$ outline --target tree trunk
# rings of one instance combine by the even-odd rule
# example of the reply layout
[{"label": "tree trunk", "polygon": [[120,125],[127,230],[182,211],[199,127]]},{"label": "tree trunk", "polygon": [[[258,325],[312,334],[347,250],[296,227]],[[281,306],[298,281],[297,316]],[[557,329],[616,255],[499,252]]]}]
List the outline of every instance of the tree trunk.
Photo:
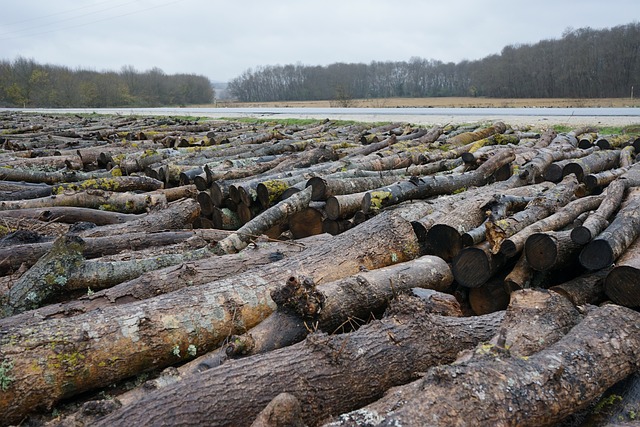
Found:
[{"label": "tree trunk", "polygon": [[534,233],[560,229],[572,223],[578,216],[584,212],[596,209],[602,202],[605,196],[588,196],[570,202],[555,213],[534,223],[529,225],[501,242],[500,251],[509,257],[515,256],[516,254],[521,252],[525,245],[526,240]]},{"label": "tree trunk", "polygon": [[613,301],[618,304],[637,309],[640,305],[640,239],[636,239],[629,247],[616,263],[614,267],[607,276],[604,285],[604,290],[607,296]]},{"label": "tree trunk", "polygon": [[591,272],[550,288],[549,289],[562,295],[574,304],[575,307],[587,304],[598,305],[606,300],[606,296],[604,292],[604,280],[611,269],[603,269],[595,272]]},{"label": "tree trunk", "polygon": [[233,361],[190,377],[171,387],[153,392],[146,399],[125,407],[100,420],[96,425],[119,425],[125,421],[134,425],[153,425],[165,419],[176,425],[201,425],[219,426],[248,424],[271,399],[285,391],[297,397],[301,404],[305,424],[316,425],[331,414],[335,414],[358,407],[379,397],[390,387],[411,380],[414,375],[435,364],[453,361],[458,351],[471,347],[494,334],[503,313],[474,318],[456,318],[425,315],[418,301],[412,301],[405,311],[372,323],[353,333],[329,336],[320,334],[311,335],[303,342],[286,348],[247,358]]},{"label": "tree trunk", "polygon": [[[367,425],[428,425],[432,426],[469,425],[507,425],[530,426],[553,425],[579,409],[584,408],[609,387],[639,369],[640,347],[640,314],[619,306],[608,305],[590,312],[586,318],[557,343],[527,358],[496,356],[476,359],[462,364],[431,368],[426,376],[404,389],[401,404],[387,412],[376,408],[390,408],[383,401],[343,416],[329,426],[350,425],[364,425],[365,418],[371,420]],[[388,399],[393,399],[393,394],[388,394]]]},{"label": "tree trunk", "polygon": [[589,155],[578,159],[572,160],[563,167],[562,172],[563,177],[571,173],[575,174],[579,182],[582,182],[585,176],[597,172],[613,168],[619,163],[620,154],[620,150],[609,150],[605,151],[596,151]]},{"label": "tree trunk", "polygon": [[383,214],[298,256],[204,285],[187,288],[147,300],[94,311],[70,318],[50,319],[25,328],[17,327],[4,329],[0,341],[0,354],[13,365],[12,374],[15,379],[9,393],[0,393],[0,413],[4,422],[14,422],[35,409],[48,407],[60,399],[131,376],[143,371],[168,366],[214,349],[228,336],[243,333],[267,317],[275,308],[269,294],[275,285],[289,277],[292,271],[301,269],[318,283],[335,280],[358,272],[361,267],[373,269],[415,258],[418,252],[418,245],[409,223],[396,216]]},{"label": "tree trunk", "polygon": [[629,191],[627,196],[615,218],[607,228],[594,239],[585,246],[580,254],[580,263],[586,268],[592,270],[597,270],[608,266],[614,263],[617,258],[627,249],[636,238],[640,232],[640,215],[637,214],[640,207],[640,188],[636,187]]},{"label": "tree trunk", "polygon": [[490,242],[486,241],[474,246],[462,249],[452,261],[452,271],[456,282],[466,287],[479,287],[485,283],[501,268],[507,264],[507,257],[501,253],[493,254]]},{"label": "tree trunk", "polygon": [[246,247],[249,242],[279,223],[287,220],[290,216],[307,208],[311,199],[311,187],[282,201],[265,211],[255,218],[244,225],[234,233],[217,243],[213,249],[217,254],[236,253]]},{"label": "tree trunk", "polygon": [[121,224],[110,225],[89,229],[80,233],[83,238],[88,237],[96,237],[129,233],[144,232],[150,233],[167,230],[178,230],[186,228],[197,218],[200,213],[200,206],[194,199],[184,199],[170,203],[161,209],[153,210],[137,219]]},{"label": "tree trunk", "polygon": [[329,220],[336,220],[352,217],[357,211],[361,209],[363,199],[366,193],[365,191],[360,193],[349,194],[343,195],[331,196],[326,199],[325,211]]},{"label": "tree trunk", "polygon": [[54,206],[69,206],[84,207],[98,209],[113,210],[124,213],[141,213],[154,206],[166,204],[166,198],[161,194],[151,195],[147,194],[117,193],[101,190],[87,190],[82,192],[72,193],[65,193],[37,199],[8,201],[0,202],[0,210],[5,210],[31,208],[38,208]]},{"label": "tree trunk", "polygon": [[512,150],[504,149],[489,159],[484,164],[474,171],[457,175],[443,176],[431,176],[399,182],[393,185],[368,192],[363,199],[362,209],[365,213],[370,211],[377,212],[382,208],[412,199],[419,199],[434,195],[447,194],[467,187],[484,185],[492,174],[502,166],[512,161],[515,157]]},{"label": "tree trunk", "polygon": [[74,316],[98,309],[105,310],[112,306],[141,301],[184,288],[196,286],[208,283],[263,266],[290,256],[294,256],[308,247],[327,242],[331,236],[323,235],[301,240],[297,242],[257,242],[255,246],[240,253],[225,255],[221,258],[214,256],[181,264],[181,265],[148,272],[139,277],[107,289],[82,296],[75,300],[57,304],[53,304],[15,316],[1,320],[0,324],[4,327],[31,324],[47,319]]},{"label": "tree trunk", "polygon": [[110,178],[99,178],[72,183],[67,183],[55,184],[53,187],[53,194],[62,194],[68,191],[73,191],[77,192],[94,189],[117,192],[137,191],[146,192],[157,190],[163,188],[163,182],[146,176],[115,176]]},{"label": "tree trunk", "polygon": [[550,231],[538,233],[534,233],[527,238],[524,250],[526,255],[527,261],[532,268],[539,271],[556,270],[560,268],[570,268],[575,262],[582,245],[577,244],[571,240],[571,230],[564,231]]},{"label": "tree trunk", "polygon": [[16,210],[0,211],[0,217],[29,218],[38,219],[44,221],[55,221],[63,223],[73,224],[77,222],[90,222],[99,226],[113,224],[120,224],[140,217],[141,214],[125,214],[118,212],[107,211],[88,208],[74,207],[48,207],[46,208],[18,209]]},{"label": "tree trunk", "polygon": [[486,138],[494,134],[499,133],[504,133],[506,130],[506,125],[501,122],[497,122],[487,128],[483,128],[476,131],[459,134],[453,137],[447,138],[446,143],[454,147],[457,146],[463,145]]}]

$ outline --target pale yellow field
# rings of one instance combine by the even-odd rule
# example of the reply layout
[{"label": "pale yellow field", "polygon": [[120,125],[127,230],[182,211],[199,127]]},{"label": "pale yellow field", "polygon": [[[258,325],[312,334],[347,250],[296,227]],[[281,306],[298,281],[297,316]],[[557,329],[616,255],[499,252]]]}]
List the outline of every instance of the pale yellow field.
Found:
[{"label": "pale yellow field", "polygon": [[[480,108],[505,107],[559,107],[570,108],[603,107],[617,108],[624,107],[640,107],[640,99],[620,98],[580,99],[514,99],[459,97],[440,97],[436,98],[397,98],[375,99],[355,99],[350,101],[350,107],[392,108],[405,107],[432,107],[437,108],[460,107]],[[218,102],[215,106],[222,107],[238,107],[242,108],[269,107],[312,107],[321,108],[336,107],[336,101],[289,101],[256,103]],[[213,105],[201,106],[204,107],[214,107]]]}]

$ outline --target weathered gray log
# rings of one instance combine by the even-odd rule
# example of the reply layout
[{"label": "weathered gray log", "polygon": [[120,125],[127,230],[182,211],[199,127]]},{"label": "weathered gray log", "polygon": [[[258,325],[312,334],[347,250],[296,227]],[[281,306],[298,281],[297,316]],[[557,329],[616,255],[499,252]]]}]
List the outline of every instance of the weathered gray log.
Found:
[{"label": "weathered gray log", "polygon": [[[394,315],[367,325],[352,333],[329,336],[315,333],[303,342],[289,347],[255,356],[233,361],[190,377],[170,387],[153,392],[146,399],[124,407],[98,421],[96,425],[116,425],[126,420],[137,425],[152,425],[172,414],[171,420],[186,425],[205,423],[214,426],[236,425],[242,420],[251,420],[272,399],[284,390],[297,397],[301,404],[305,424],[316,425],[331,414],[336,414],[379,398],[388,387],[410,380],[415,373],[435,364],[452,362],[457,352],[493,335],[503,313],[473,318],[442,317],[425,314],[415,299],[404,311],[395,310]],[[181,416],[174,416],[178,410]]]},{"label": "weathered gray log", "polygon": [[555,213],[528,226],[513,235],[502,241],[500,248],[501,252],[510,257],[514,256],[522,250],[528,237],[535,233],[560,229],[572,223],[578,216],[584,212],[597,209],[604,198],[601,194],[600,196],[588,196],[570,202]]},{"label": "weathered gray log", "polygon": [[563,177],[572,173],[576,175],[578,181],[582,182],[584,177],[589,174],[613,168],[618,165],[620,156],[620,150],[607,150],[603,151],[597,151],[587,156],[577,159],[572,160],[563,167],[562,172]]},{"label": "weathered gray log", "polygon": [[[362,268],[374,269],[415,258],[418,253],[417,241],[408,222],[391,214],[382,214],[322,245],[314,247],[300,255],[230,277],[203,285],[186,288],[150,299],[94,311],[70,318],[51,319],[23,328],[19,326],[3,328],[0,337],[0,354],[13,365],[12,374],[15,379],[9,393],[0,393],[0,421],[7,423],[19,420],[34,409],[48,406],[59,400],[90,389],[106,385],[149,369],[160,368],[183,361],[216,348],[227,336],[243,333],[267,317],[275,308],[269,294],[275,284],[301,269],[319,283],[330,281],[356,273]],[[57,337],[55,345],[51,345],[51,336]]]},{"label": "weathered gray log", "polygon": [[115,176],[110,178],[99,178],[77,182],[56,184],[53,187],[53,194],[62,194],[68,191],[82,191],[90,189],[95,189],[118,192],[136,191],[147,192],[157,190],[163,188],[163,182],[146,176]]},{"label": "weathered gray log", "polygon": [[634,308],[640,307],[640,239],[636,239],[627,249],[625,253],[622,255],[606,278],[604,285],[604,290],[607,296],[613,301],[618,304]]},{"label": "weathered gray log", "polygon": [[252,220],[244,225],[234,233],[217,243],[213,251],[219,254],[230,253],[235,253],[243,249],[251,241],[278,223],[286,220],[293,214],[302,210],[308,206],[311,199],[312,189],[308,188],[280,202],[276,205],[268,209]]},{"label": "weathered gray log", "polygon": [[44,221],[54,221],[64,223],[73,224],[77,222],[90,222],[97,225],[120,224],[140,217],[141,214],[125,214],[118,212],[107,211],[88,208],[74,207],[48,207],[46,208],[35,208],[0,211],[0,217],[25,218],[32,218]]},{"label": "weathered gray log", "polygon": [[408,200],[425,198],[429,196],[452,193],[458,190],[465,188],[484,185],[493,173],[501,167],[510,162],[515,158],[513,151],[508,149],[503,149],[489,159],[475,171],[456,175],[429,176],[400,182],[390,186],[383,187],[367,193],[363,200],[362,209],[365,213],[371,211],[375,212],[384,207],[392,205]]},{"label": "weathered gray log", "polygon": [[632,168],[624,173],[620,178],[615,180],[608,185],[605,198],[597,210],[587,218],[582,225],[575,227],[572,233],[572,239],[577,243],[586,244],[602,232],[609,224],[608,219],[619,207],[625,195],[626,189],[640,185],[640,171],[636,168]]},{"label": "weathered gray log", "polygon": [[617,258],[627,249],[640,233],[640,215],[637,214],[640,207],[640,187],[634,187],[628,193],[626,198],[611,224],[601,233],[584,247],[579,257],[580,263],[586,268],[593,270],[604,268],[614,263]]},{"label": "weathered gray log", "polygon": [[[339,421],[327,425],[361,425],[368,418],[368,426],[415,425],[445,426],[462,424],[469,425],[508,425],[529,426],[552,425],[593,402],[609,387],[638,370],[640,353],[640,314],[619,306],[607,305],[589,312],[586,318],[555,344],[526,358],[510,357],[506,355],[490,356],[455,365],[431,368],[426,376],[411,385],[396,389],[383,400],[354,412],[341,416]],[[392,407],[393,402],[400,402],[396,407]]]}]

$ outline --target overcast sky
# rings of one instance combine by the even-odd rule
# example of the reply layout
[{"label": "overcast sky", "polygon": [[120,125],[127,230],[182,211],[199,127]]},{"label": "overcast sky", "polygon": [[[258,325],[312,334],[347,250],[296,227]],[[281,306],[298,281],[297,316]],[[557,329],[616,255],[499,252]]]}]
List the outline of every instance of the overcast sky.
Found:
[{"label": "overcast sky", "polygon": [[608,28],[640,20],[640,0],[324,0],[316,1],[294,0],[82,0],[0,0],[0,59],[13,60],[19,56],[33,59],[37,62],[98,70],[118,70],[129,64],[141,72],[157,66],[167,73],[193,73],[207,76],[214,81],[228,81],[248,69],[263,65],[289,64],[322,65],[338,62],[402,61],[415,57],[457,62],[464,59],[475,60],[500,51],[507,44],[536,43],[543,39],[559,39],[567,27]]}]

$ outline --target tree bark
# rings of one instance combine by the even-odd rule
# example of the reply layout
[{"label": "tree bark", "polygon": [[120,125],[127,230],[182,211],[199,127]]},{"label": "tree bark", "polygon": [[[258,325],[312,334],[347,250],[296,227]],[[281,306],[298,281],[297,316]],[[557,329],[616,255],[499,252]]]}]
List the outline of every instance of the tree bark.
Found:
[{"label": "tree bark", "polygon": [[141,214],[124,214],[124,213],[77,207],[48,207],[46,208],[35,208],[0,211],[0,217],[29,218],[38,219],[44,221],[55,221],[63,223],[73,224],[77,222],[90,222],[99,225],[120,224],[140,217]]},{"label": "tree bark", "polygon": [[640,207],[640,188],[635,187],[629,191],[627,196],[615,218],[607,228],[594,239],[585,246],[579,256],[580,262],[585,268],[592,270],[597,270],[608,266],[614,263],[617,258],[627,249],[636,238],[640,232],[640,215],[637,214]]},{"label": "tree bark", "polygon": [[151,207],[158,205],[166,204],[166,198],[162,195],[137,194],[129,193],[115,193],[110,191],[98,190],[87,190],[82,192],[72,193],[66,193],[42,198],[25,200],[6,201],[0,202],[0,210],[5,210],[31,208],[38,208],[54,206],[73,206],[100,209],[113,210],[124,213],[139,213],[144,212]]},{"label": "tree bark", "polygon": [[455,147],[456,146],[464,145],[473,142],[486,138],[494,134],[500,133],[504,133],[506,130],[506,125],[501,122],[496,122],[491,126],[484,128],[471,132],[467,132],[448,138],[445,143]]},{"label": "tree bark", "polygon": [[293,214],[307,208],[311,199],[311,187],[282,201],[265,211],[255,218],[244,225],[234,233],[217,243],[213,250],[216,253],[221,254],[238,252],[247,246],[248,243],[278,223],[285,221]]},{"label": "tree bark", "polygon": [[370,421],[367,425],[428,425],[432,426],[467,425],[507,425],[530,426],[553,425],[577,410],[584,408],[610,386],[630,375],[638,369],[640,353],[640,314],[612,304],[593,311],[564,337],[553,345],[527,358],[495,356],[473,360],[462,364],[431,368],[427,375],[405,390],[402,405],[387,412],[375,408],[390,408],[383,401],[343,416],[329,426],[350,425],[362,425],[366,416]]},{"label": "tree bark", "polygon": [[119,192],[135,191],[146,192],[157,190],[163,188],[163,182],[146,176],[116,176],[109,178],[99,178],[72,183],[63,183],[53,185],[53,194],[62,194],[68,191],[73,191],[77,192],[92,189]]},{"label": "tree bark", "polygon": [[367,193],[363,199],[362,210],[366,213],[370,211],[377,212],[382,208],[412,199],[419,199],[434,195],[447,194],[465,188],[484,185],[492,174],[502,166],[512,161],[515,157],[512,150],[504,149],[499,152],[474,171],[457,175],[443,176],[431,176],[399,182],[391,186],[383,187]]},{"label": "tree bark", "polygon": [[604,290],[607,296],[613,301],[618,304],[637,309],[640,305],[640,239],[636,239],[634,242],[619,259],[614,267],[607,276],[604,285]]},{"label": "tree bark", "polygon": [[456,318],[427,315],[421,312],[420,304],[414,301],[405,313],[398,312],[393,316],[372,323],[353,333],[329,336],[318,334],[311,335],[303,342],[286,348],[247,358],[233,361],[190,377],[174,386],[151,393],[148,398],[123,408],[98,421],[97,425],[115,425],[125,422],[140,425],[152,425],[168,418],[173,425],[207,424],[213,426],[240,425],[251,419],[278,394],[285,391],[297,397],[301,404],[304,422],[309,425],[316,425],[328,416],[358,407],[379,397],[387,388],[410,380],[415,374],[435,364],[451,362],[459,350],[471,347],[495,333],[496,324],[502,317],[502,313],[475,318]]},{"label": "tree bark", "polygon": [[575,174],[579,182],[582,182],[585,176],[597,172],[613,168],[619,163],[620,154],[620,150],[608,150],[604,151],[596,151],[589,155],[578,159],[572,160],[563,167],[562,172],[563,177],[571,173]]},{"label": "tree bark", "polygon": [[585,274],[563,283],[549,288],[549,290],[556,292],[562,295],[570,301],[577,307],[587,304],[598,305],[606,300],[606,296],[604,290],[604,280],[611,269],[604,269]]},{"label": "tree bark", "polygon": [[[181,290],[147,300],[94,311],[70,318],[50,319],[25,328],[17,327],[3,329],[0,338],[0,354],[13,365],[12,374],[15,379],[9,393],[0,393],[0,411],[2,422],[14,422],[35,409],[49,406],[59,400],[90,389],[106,385],[146,370],[168,366],[214,349],[228,336],[243,333],[267,317],[275,308],[269,294],[275,285],[289,277],[292,271],[301,269],[318,283],[335,280],[358,272],[361,267],[373,269],[415,258],[418,253],[418,245],[409,223],[396,216],[383,214],[300,255],[218,281]],[[56,337],[54,344],[50,337]]]},{"label": "tree bark", "polygon": [[527,238],[524,250],[526,255],[527,261],[532,268],[539,271],[556,270],[560,268],[570,268],[577,259],[578,254],[582,247],[571,240],[571,230],[564,231],[550,231],[538,233],[534,233]]}]

